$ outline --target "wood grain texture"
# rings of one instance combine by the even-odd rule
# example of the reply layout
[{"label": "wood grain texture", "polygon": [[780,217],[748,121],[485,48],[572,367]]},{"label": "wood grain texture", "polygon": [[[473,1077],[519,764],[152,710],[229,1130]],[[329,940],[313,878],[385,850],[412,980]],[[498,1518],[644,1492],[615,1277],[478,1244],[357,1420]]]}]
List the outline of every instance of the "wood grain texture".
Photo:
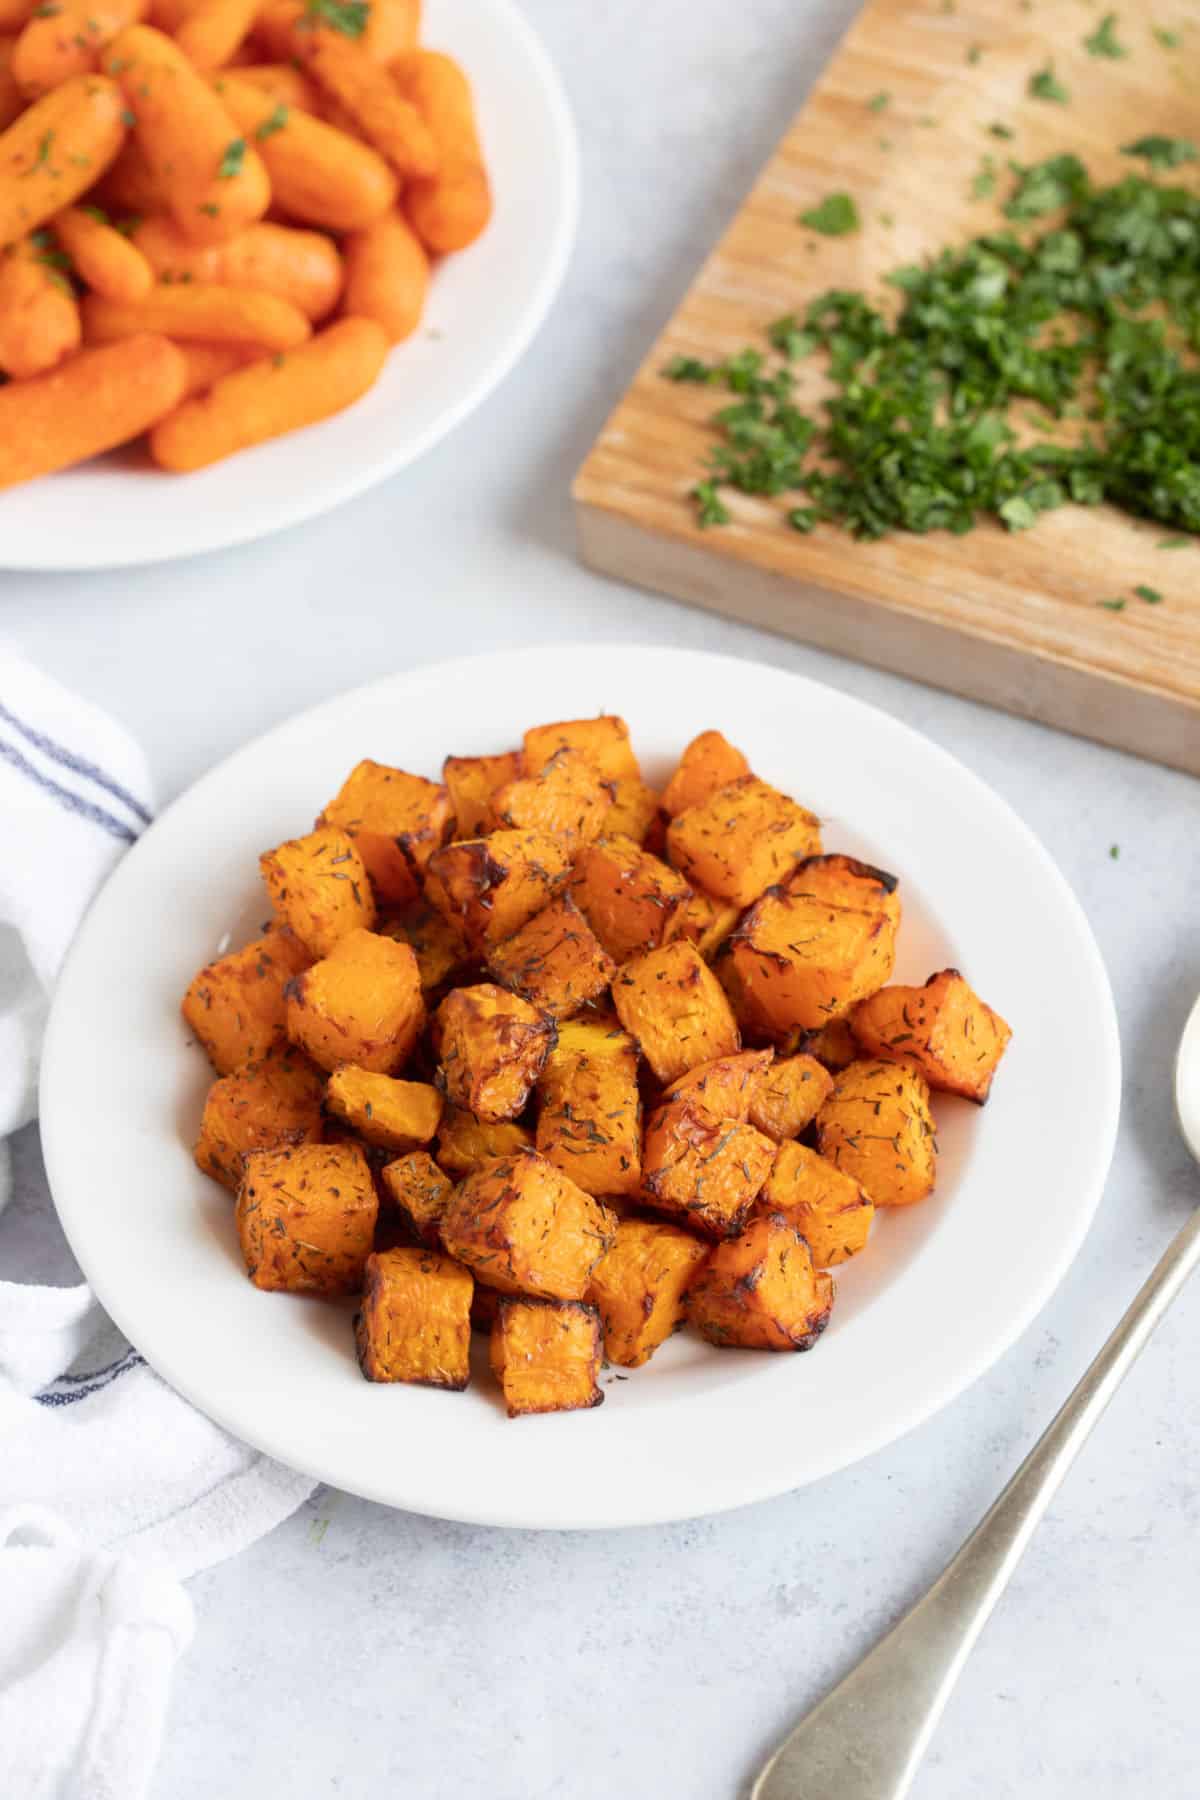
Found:
[{"label": "wood grain texture", "polygon": [[[660,371],[675,353],[718,359],[762,338],[766,324],[831,287],[861,287],[885,305],[884,273],[1000,225],[1009,156],[1026,164],[1070,148],[1101,184],[1144,167],[1120,156],[1120,145],[1148,132],[1200,137],[1200,18],[1173,7],[1169,24],[1182,30],[1182,48],[1168,51],[1152,35],[1158,9],[1137,7],[1120,14],[1118,36],[1131,52],[1120,62],[1091,57],[1082,45],[1101,11],[1078,0],[1039,1],[1034,14],[1014,0],[966,0],[947,11],[940,0],[874,0],[864,11],[593,446],[573,486],[582,554],[595,568],[1200,775],[1200,542],[1175,552],[1157,548],[1172,531],[1105,508],[1064,507],[1016,535],[988,520],[966,536],[896,534],[878,543],[857,543],[833,525],[800,536],[782,517],[796,495],[778,502],[724,492],[734,522],[702,531],[687,496],[715,439],[706,422],[722,400],[714,390],[666,382]],[[798,214],[838,189],[855,195],[864,225],[855,236],[824,239],[796,223]],[[1029,77],[1049,61],[1072,94],[1069,107],[1030,98]],[[971,180],[986,155],[997,165],[997,200],[971,200]],[[1158,607],[1130,597],[1124,613],[1098,607],[1098,600],[1130,592],[1147,582],[1165,595]],[[820,403],[821,370],[800,364],[797,403]],[[1011,141],[988,134],[992,121],[1011,128]],[[891,96],[876,112],[867,103],[881,91]]]}]

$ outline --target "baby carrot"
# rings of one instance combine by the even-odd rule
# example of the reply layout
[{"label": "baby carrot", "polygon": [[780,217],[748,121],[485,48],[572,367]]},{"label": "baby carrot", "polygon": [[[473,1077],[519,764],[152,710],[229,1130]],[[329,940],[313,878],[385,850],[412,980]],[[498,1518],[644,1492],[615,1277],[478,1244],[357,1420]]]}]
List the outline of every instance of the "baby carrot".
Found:
[{"label": "baby carrot", "polygon": [[260,63],[239,67],[236,72],[238,82],[250,83],[278,103],[314,114],[320,109],[320,95],[314,84],[290,63],[265,64]]},{"label": "baby carrot", "polygon": [[371,0],[364,29],[358,41],[365,53],[374,61],[387,64],[397,55],[416,46],[419,39],[421,16],[421,0]]},{"label": "baby carrot", "polygon": [[318,17],[285,0],[262,15],[261,31],[275,54],[294,59],[356,123],[358,131],[405,177],[433,175],[438,167],[434,139],[416,107],[403,97],[387,69],[371,59],[359,42],[323,25]]},{"label": "baby carrot", "polygon": [[137,337],[99,349],[82,351],[48,374],[0,388],[0,488],[55,472],[104,452],[139,435],[177,405],[184,390],[186,367],[182,354],[163,337]]},{"label": "baby carrot", "polygon": [[269,175],[274,202],[283,213],[302,222],[336,231],[361,229],[386,213],[394,204],[399,186],[393,172],[375,150],[303,111],[285,109],[281,117],[279,103],[239,75],[220,76],[215,89],[247,140],[254,140]]},{"label": "baby carrot", "polygon": [[85,206],[66,209],[52,221],[54,235],[70,259],[75,273],[91,290],[115,301],[136,301],[146,296],[154,285],[154,271],[144,255],[123,234],[114,229],[97,209]]},{"label": "baby carrot", "polygon": [[76,76],[29,107],[0,136],[0,246],[33,230],[74,201],[93,184],[116,157],[124,138],[122,98],[115,83],[95,75]]},{"label": "baby carrot", "polygon": [[326,418],[352,404],[374,384],[387,357],[387,337],[381,327],[369,320],[344,319],[321,332],[302,348],[288,355],[263,359],[217,382],[205,397],[187,402],[153,429],[150,441],[151,456],[163,467],[179,473],[201,468],[246,448]]},{"label": "baby carrot", "polygon": [[337,249],[326,235],[267,222],[256,223],[222,245],[198,246],[189,242],[169,218],[160,216],[144,220],[133,231],[133,242],[161,281],[214,283],[274,294],[292,303],[311,320],[319,320],[332,310],[342,286],[342,266]]},{"label": "baby carrot", "polygon": [[186,363],[186,384],[181,399],[186,399],[207,391],[220,379],[260,357],[260,351],[244,345],[226,344],[180,343],[178,347]]},{"label": "baby carrot", "polygon": [[79,311],[70,283],[57,265],[49,235],[39,232],[35,237],[9,246],[0,256],[0,370],[16,379],[38,376],[56,365],[80,345],[81,334]]},{"label": "baby carrot", "polygon": [[105,67],[116,76],[135,120],[134,137],[150,166],[167,190],[169,208],[183,230],[197,242],[220,242],[264,215],[272,197],[267,172],[255,148],[241,135],[217,95],[171,40],[151,27],[138,25],[124,31],[109,45],[104,58]]},{"label": "baby carrot", "polygon": [[310,336],[309,321],[294,306],[274,295],[214,284],[159,285],[140,301],[120,304],[93,293],[82,302],[85,339],[90,343],[109,342],[139,334],[152,333],[193,341],[249,343],[269,352],[295,348]]},{"label": "baby carrot", "polygon": [[251,28],[259,7],[259,0],[200,0],[200,4],[188,14],[175,32],[175,39],[179,47],[197,69],[210,70],[221,67],[238,51]]},{"label": "baby carrot", "polygon": [[478,237],[492,213],[490,190],[479,141],[470,86],[460,66],[446,55],[415,49],[393,60],[391,69],[399,90],[417,107],[432,133],[439,159],[437,174],[430,179],[415,180],[406,186],[404,202],[409,219],[428,248],[439,255],[461,249]]},{"label": "baby carrot", "polygon": [[17,39],[11,36],[0,36],[0,131],[6,129],[23,109],[25,102],[12,73],[12,57]]},{"label": "baby carrot", "polygon": [[52,5],[37,7],[18,38],[13,59],[13,74],[21,91],[30,98],[49,92],[71,76],[95,70],[103,46],[142,16],[147,0],[54,0]]},{"label": "baby carrot", "polygon": [[429,262],[420,240],[402,216],[394,212],[363,231],[347,235],[343,243],[346,276],[342,310],[348,315],[373,319],[381,325],[393,344],[414,332],[423,312],[429,278]]}]

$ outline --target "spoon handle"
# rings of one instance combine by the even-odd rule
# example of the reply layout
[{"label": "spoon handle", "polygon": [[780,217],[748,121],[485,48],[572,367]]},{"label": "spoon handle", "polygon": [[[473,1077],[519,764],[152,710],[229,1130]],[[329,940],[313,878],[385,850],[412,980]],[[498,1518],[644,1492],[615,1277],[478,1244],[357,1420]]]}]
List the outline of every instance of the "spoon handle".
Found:
[{"label": "spoon handle", "polygon": [[1139,1353],[1200,1260],[1200,1210],[1180,1230],[1072,1394],[984,1518],[927,1593],[869,1653],[792,1731],[760,1772],[749,1800],[903,1800],[965,1660],[1066,1472]]}]

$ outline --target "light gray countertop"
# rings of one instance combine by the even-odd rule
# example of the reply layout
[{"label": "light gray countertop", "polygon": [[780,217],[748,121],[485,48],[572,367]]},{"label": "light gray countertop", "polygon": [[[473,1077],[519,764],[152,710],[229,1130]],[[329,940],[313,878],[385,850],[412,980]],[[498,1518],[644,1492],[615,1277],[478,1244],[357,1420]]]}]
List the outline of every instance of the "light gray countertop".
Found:
[{"label": "light gray countertop", "polygon": [[[730,1800],[773,1740],[934,1576],[1053,1412],[1200,1190],[1173,1127],[1167,1083],[1175,1039],[1200,979],[1200,853],[1195,784],[1184,777],[607,582],[574,560],[568,476],[855,10],[847,0],[743,0],[735,7],[621,0],[593,9],[527,0],[562,72],[580,125],[584,183],[581,236],[564,290],[531,353],[485,407],[417,467],[321,520],[247,549],[171,567],[85,577],[0,576],[0,633],[125,720],[146,746],[163,800],[247,738],[300,707],[393,668],[501,645],[629,640],[703,647],[803,671],[899,715],[962,758],[1021,812],[1054,854],[1088,910],[1116,989],[1126,1063],[1123,1124],[1116,1162],[1097,1221],[1075,1266],[1039,1320],[994,1370],[938,1418],[865,1464],[782,1500],[678,1528],[577,1536],[485,1531],[394,1513],[327,1490],[263,1543],[193,1582],[201,1629],[179,1677],[155,1800],[255,1800],[394,1792],[438,1800]],[[1163,1800],[1196,1792],[1200,1493],[1200,1289],[1181,1301],[1068,1481],[969,1665],[915,1789],[916,1800]],[[1071,1020],[1061,1020],[1063,1058],[1072,1055]]]}]

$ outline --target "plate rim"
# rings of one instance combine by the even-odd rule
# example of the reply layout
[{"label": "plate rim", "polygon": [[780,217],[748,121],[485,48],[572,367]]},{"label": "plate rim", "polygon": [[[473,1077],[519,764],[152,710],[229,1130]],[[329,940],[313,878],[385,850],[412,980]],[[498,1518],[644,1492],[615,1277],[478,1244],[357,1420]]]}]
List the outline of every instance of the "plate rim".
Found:
[{"label": "plate rim", "polygon": [[270,521],[235,526],[217,539],[199,532],[166,550],[133,544],[122,556],[71,554],[72,536],[66,532],[42,554],[6,554],[0,532],[0,573],[35,574],[99,573],[171,564],[247,546],[322,517],[402,471],[422,458],[477,410],[512,372],[540,330],[562,286],[578,234],[581,202],[580,152],[574,119],[563,82],[539,34],[515,0],[472,0],[497,15],[536,71],[562,156],[553,172],[557,190],[557,222],[549,253],[518,325],[474,383],[421,433],[393,452],[338,480],[336,470],[324,465],[318,501],[314,489],[304,490],[304,499],[282,500]]},{"label": "plate rim", "polygon": [[110,1306],[104,1279],[97,1285],[78,1255],[76,1240],[59,1200],[61,1163],[52,1094],[59,1038],[69,1031],[60,997],[68,993],[73,964],[85,958],[99,898],[137,864],[160,824],[180,807],[226,780],[239,764],[295,733],[302,735],[370,695],[383,695],[404,681],[437,682],[468,668],[578,655],[582,647],[625,658],[656,657],[677,667],[682,661],[729,669],[746,668],[836,696],[851,712],[883,720],[887,728],[915,741],[1004,813],[1074,919],[1077,944],[1086,960],[1103,1021],[1103,1123],[1091,1140],[1091,1156],[1079,1176],[1080,1207],[1073,1226],[1000,1329],[882,1426],[847,1434],[828,1454],[812,1456],[803,1474],[755,1485],[753,1492],[681,1510],[677,1505],[632,1505],[615,1518],[610,1509],[592,1514],[502,1516],[494,1506],[398,1499],[392,1489],[293,1461],[270,1427],[247,1438],[242,1424],[169,1370],[170,1357],[146,1357],[153,1368],[206,1417],[281,1463],[379,1504],[466,1524],[505,1528],[557,1530],[625,1529],[713,1516],[793,1492],[878,1454],[942,1411],[990,1370],[1039,1316],[1073,1264],[1095,1219],[1117,1142],[1122,1088],[1122,1056],[1117,1012],[1108,973],[1083,906],[1047,848],[1013,805],[956,755],[894,713],[810,675],[778,668],[760,658],[608,639],[591,647],[567,641],[510,650],[486,651],[398,669],[295,712],[232,751],[174,797],[119,862],[92,901],[63,963],[51,1002],[39,1082],[39,1119],[50,1191],[64,1234],[98,1300],[131,1343],[137,1343],[124,1324],[125,1305]]}]

